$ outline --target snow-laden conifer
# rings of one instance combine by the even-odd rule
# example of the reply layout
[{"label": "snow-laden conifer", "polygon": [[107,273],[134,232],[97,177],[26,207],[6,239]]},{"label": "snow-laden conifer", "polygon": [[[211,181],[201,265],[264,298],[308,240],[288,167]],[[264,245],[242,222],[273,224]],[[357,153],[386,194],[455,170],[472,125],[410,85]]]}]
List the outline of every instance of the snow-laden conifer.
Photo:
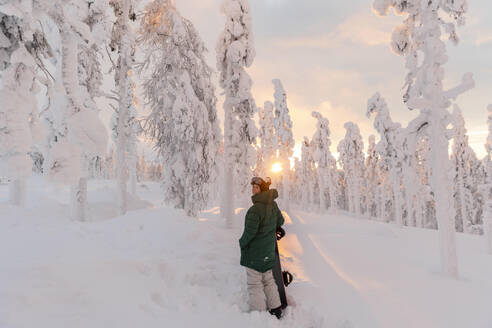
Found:
[{"label": "snow-laden conifer", "polygon": [[482,216],[486,246],[488,254],[492,254],[492,196],[491,198],[492,192],[492,185],[488,183],[487,184],[483,184],[479,186],[479,191],[482,195],[485,200],[484,209]]},{"label": "snow-laden conifer", "polygon": [[317,175],[314,158],[314,152],[313,147],[311,143],[307,137],[304,137],[301,148],[301,161],[300,166],[301,168],[299,172],[296,171],[299,177],[300,185],[303,190],[301,193],[301,204],[302,208],[307,209],[312,209],[315,205],[315,188],[317,181]]},{"label": "snow-laden conifer", "polygon": [[358,126],[352,122],[348,122],[343,125],[346,130],[346,134],[343,140],[341,140],[337,148],[340,155],[339,161],[340,161],[343,169],[346,187],[346,197],[348,204],[348,210],[357,215],[362,214],[362,195],[364,184],[365,166],[364,164],[363,143]]},{"label": "snow-laden conifer", "polygon": [[485,183],[479,186],[481,194],[484,200],[484,208],[482,218],[484,229],[484,234],[486,238],[488,254],[492,254],[492,185],[492,104],[487,105],[488,117],[487,122],[488,130],[488,134],[487,139],[485,145],[484,144],[487,154],[484,159]]},{"label": "snow-laden conifer", "polygon": [[376,147],[375,136],[370,134],[368,141],[368,147],[366,159],[365,163],[366,167],[366,177],[367,187],[365,195],[366,199],[366,215],[373,217],[378,217],[380,214],[383,201],[383,194],[385,193],[380,190],[379,186],[382,182],[380,174],[380,157],[377,151]]},{"label": "snow-laden conifer", "polygon": [[191,22],[180,15],[170,0],[156,0],[148,5],[140,27],[138,42],[143,47],[144,61],[139,65],[143,80],[144,96],[150,108],[150,113],[146,119],[144,127],[145,131],[155,142],[156,147],[163,162],[163,185],[165,200],[176,207],[184,209],[189,216],[196,216],[206,206],[210,195],[210,185],[215,182],[218,148],[219,132],[215,104],[214,88],[211,82],[211,69],[206,65],[204,57],[205,47],[198,33]]},{"label": "snow-laden conifer", "polygon": [[483,216],[485,218],[483,219],[484,223],[485,235],[487,246],[487,248],[488,254],[492,254],[492,201],[487,199]]},{"label": "snow-laden conifer", "polygon": [[[5,162],[4,166],[7,168],[5,175],[11,178],[10,188],[10,200],[12,204],[21,206],[24,205],[26,194],[26,179],[31,175],[32,169],[32,161],[28,154],[34,141],[42,137],[42,131],[39,124],[38,115],[37,104],[35,96],[37,88],[35,78],[34,66],[29,64],[29,59],[24,59],[30,57],[22,44],[19,49],[15,52],[13,57],[19,57],[9,62],[9,66],[3,75],[3,85],[0,91],[0,99],[2,99],[2,104],[0,107],[0,160]],[[15,56],[21,52],[23,56]]]},{"label": "snow-laden conifer", "polygon": [[217,68],[220,74],[219,83],[224,90],[225,95],[224,110],[224,182],[221,210],[221,215],[228,220],[228,224],[230,227],[234,206],[234,195],[245,193],[248,188],[251,175],[251,168],[256,158],[253,146],[257,134],[257,130],[252,119],[256,109],[255,102],[251,94],[252,81],[244,69],[252,65],[255,55],[250,8],[248,0],[223,0],[222,5],[222,11],[226,18],[224,30],[220,36],[216,46],[217,58]]},{"label": "snow-laden conifer", "polygon": [[332,211],[336,210],[337,191],[335,178],[336,176],[336,161],[330,150],[331,141],[330,137],[329,120],[317,112],[312,112],[312,116],[317,119],[317,129],[312,138],[311,145],[313,152],[313,160],[317,163],[318,181],[320,196],[320,209],[323,213],[328,207]]},{"label": "snow-laden conifer", "polygon": [[[101,40],[99,30],[93,30],[95,22],[90,20],[97,13],[92,10],[87,1],[73,1],[56,1],[52,4],[40,4],[40,9],[45,11],[57,26],[61,41],[61,77],[67,101],[62,120],[62,131],[50,150],[50,154],[45,164],[45,172],[52,180],[62,183],[71,185],[71,209],[72,217],[78,220],[85,220],[87,216],[87,181],[89,173],[89,164],[92,158],[105,153],[107,141],[107,130],[98,116],[98,112],[93,99],[101,76],[92,76],[93,72],[99,68],[94,62],[95,58],[88,59],[82,51],[86,45],[90,47]],[[98,7],[100,20],[104,16],[105,6]]]},{"label": "snow-laden conifer", "polygon": [[40,68],[44,68],[41,61],[41,57],[48,57],[52,55],[51,50],[42,31],[36,23],[41,14],[34,9],[32,0],[15,1],[7,0],[0,3],[0,74],[1,80],[0,89],[2,105],[0,107],[0,168],[5,168],[5,175],[11,178],[10,189],[10,201],[16,205],[23,205],[26,195],[26,180],[32,171],[32,161],[28,154],[35,142],[39,142],[42,138],[43,130],[39,122],[38,105],[36,99],[36,94],[39,90],[38,82],[41,77],[37,74]]},{"label": "snow-laden conifer", "polygon": [[291,185],[290,181],[291,177],[290,162],[295,144],[292,131],[292,122],[290,118],[289,109],[287,105],[287,96],[282,84],[279,79],[272,80],[274,86],[275,110],[275,117],[274,121],[277,144],[278,155],[278,159],[282,166],[282,182],[281,197],[284,202],[284,208],[288,209],[290,189]]},{"label": "snow-laden conifer", "polygon": [[415,226],[420,206],[418,202],[422,199],[418,197],[420,192],[421,182],[419,178],[417,168],[418,164],[417,147],[418,142],[422,136],[417,132],[411,122],[407,128],[401,129],[398,146],[401,147],[402,161],[402,185],[404,193],[405,223],[408,226]]},{"label": "snow-laden conifer", "polygon": [[402,155],[398,137],[402,132],[401,125],[392,121],[386,102],[377,92],[368,100],[367,111],[368,118],[371,114],[375,114],[374,123],[374,127],[380,136],[380,140],[377,145],[376,148],[381,157],[381,160],[388,169],[389,173],[389,179],[392,185],[393,197],[393,205],[395,221],[400,228],[403,224],[401,206],[401,183]]},{"label": "snow-laden conifer", "polygon": [[420,114],[413,123],[420,135],[429,135],[431,147],[431,164],[432,174],[430,178],[430,185],[435,196],[436,214],[439,227],[439,240],[441,256],[442,271],[457,278],[458,272],[454,223],[454,209],[452,197],[451,173],[452,169],[448,153],[448,143],[452,133],[447,129],[452,120],[448,109],[454,99],[475,85],[471,73],[464,74],[460,85],[449,90],[444,90],[442,81],[444,77],[443,65],[447,62],[446,47],[442,37],[443,29],[446,37],[454,43],[459,42],[455,26],[464,24],[467,7],[467,0],[454,1],[446,0],[427,1],[415,0],[375,0],[372,7],[381,15],[386,14],[391,6],[398,13],[404,14],[405,19],[402,25],[394,29],[391,44],[393,51],[397,54],[405,57],[407,67],[409,71],[404,86],[405,92],[403,98],[407,106],[411,109],[418,109]]},{"label": "snow-laden conifer", "polygon": [[487,106],[488,113],[487,124],[488,130],[488,134],[485,145],[485,149],[487,153],[487,154],[484,160],[485,171],[485,175],[486,183],[488,184],[492,184],[492,103]]},{"label": "snow-laden conifer", "polygon": [[416,169],[419,182],[419,190],[417,194],[418,199],[417,206],[415,209],[416,222],[416,226],[420,228],[427,228],[436,229],[437,225],[435,215],[434,199],[429,184],[429,179],[431,172],[429,164],[431,159],[430,154],[430,145],[428,136],[425,136],[417,140],[416,152],[417,160],[417,165]]},{"label": "snow-laden conifer", "polygon": [[259,132],[258,136],[260,139],[260,146],[257,154],[258,158],[256,169],[256,174],[259,176],[267,176],[271,173],[269,171],[276,158],[275,132],[273,110],[273,105],[270,101],[266,101],[263,108],[259,108],[258,115],[259,113]]},{"label": "snow-laden conifer", "polygon": [[474,183],[474,174],[475,164],[478,160],[474,152],[469,145],[467,133],[465,126],[465,122],[459,107],[455,104],[453,114],[454,122],[453,124],[455,132],[453,139],[452,152],[451,159],[454,165],[454,187],[456,215],[456,230],[462,232],[472,232],[477,229],[476,221],[477,217],[476,213],[479,208],[474,196],[478,193],[477,187]]}]

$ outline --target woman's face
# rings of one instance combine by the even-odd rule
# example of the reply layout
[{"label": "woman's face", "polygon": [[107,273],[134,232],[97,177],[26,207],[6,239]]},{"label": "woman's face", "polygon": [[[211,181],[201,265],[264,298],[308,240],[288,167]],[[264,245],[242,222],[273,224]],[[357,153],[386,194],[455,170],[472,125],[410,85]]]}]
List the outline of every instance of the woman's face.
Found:
[{"label": "woman's face", "polygon": [[260,186],[259,186],[255,184],[253,184],[252,187],[252,194],[255,195],[261,192]]}]

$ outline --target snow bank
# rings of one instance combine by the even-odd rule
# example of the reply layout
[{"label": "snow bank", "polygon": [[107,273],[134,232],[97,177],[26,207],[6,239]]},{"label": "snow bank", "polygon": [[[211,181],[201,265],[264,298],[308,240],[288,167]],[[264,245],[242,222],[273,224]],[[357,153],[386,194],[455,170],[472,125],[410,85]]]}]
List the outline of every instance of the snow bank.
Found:
[{"label": "snow bank", "polygon": [[[166,208],[158,208],[134,210],[122,217],[82,223],[68,220],[68,191],[60,188],[49,190],[39,178],[30,189],[41,200],[29,199],[27,210],[7,205],[4,201],[5,189],[0,185],[0,258],[7,259],[0,262],[0,327],[242,327],[280,327],[279,323],[267,313],[247,313],[247,295],[244,269],[239,266],[239,251],[237,244],[241,227],[226,231],[223,221],[218,218],[218,208],[202,214],[199,220],[186,217],[182,211]],[[89,188],[89,209],[100,219],[109,214],[94,205],[97,197],[101,203],[109,202],[111,188],[102,181],[93,181]],[[281,327],[297,327],[299,321],[312,322],[308,315],[302,314],[294,321],[288,316]],[[139,188],[139,194],[154,198],[159,186],[154,184]],[[237,215],[244,215],[244,210]]]},{"label": "snow bank", "polygon": [[283,319],[279,321],[266,313],[248,313],[245,271],[239,264],[238,239],[242,231],[243,209],[236,210],[235,228],[227,229],[217,207],[201,213],[198,220],[186,217],[183,212],[160,206],[159,184],[139,185],[138,194],[154,203],[132,200],[133,210],[123,217],[115,217],[107,208],[116,207],[111,181],[89,181],[89,206],[92,216],[89,222],[69,221],[68,216],[68,189],[47,187],[41,178],[31,180],[31,197],[25,210],[6,204],[7,186],[0,186],[0,317],[0,327],[147,327],[277,327],[394,328],[433,327],[460,328],[465,327],[488,328],[492,322],[490,311],[492,303],[492,257],[484,252],[483,237],[458,234],[459,257],[461,261],[462,277],[459,281],[440,275],[436,231],[412,228],[398,229],[392,225],[366,220],[358,220],[342,214],[325,216],[295,211],[285,214],[287,235],[280,243],[283,265],[294,274],[296,280],[286,289],[290,304]]}]

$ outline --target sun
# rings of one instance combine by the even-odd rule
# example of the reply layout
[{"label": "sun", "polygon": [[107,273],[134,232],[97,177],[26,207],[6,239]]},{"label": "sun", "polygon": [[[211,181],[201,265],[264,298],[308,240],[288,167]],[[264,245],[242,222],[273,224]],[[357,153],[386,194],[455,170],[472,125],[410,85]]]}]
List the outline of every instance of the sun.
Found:
[{"label": "sun", "polygon": [[272,173],[278,173],[282,171],[282,164],[279,162],[277,162],[273,164],[271,170]]}]

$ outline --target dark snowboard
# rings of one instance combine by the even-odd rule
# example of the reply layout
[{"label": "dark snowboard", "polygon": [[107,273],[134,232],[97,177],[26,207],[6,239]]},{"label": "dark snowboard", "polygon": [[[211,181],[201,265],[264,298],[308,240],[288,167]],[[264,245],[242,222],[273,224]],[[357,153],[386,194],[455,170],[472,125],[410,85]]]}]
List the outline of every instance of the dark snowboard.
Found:
[{"label": "dark snowboard", "polygon": [[287,299],[285,291],[285,287],[289,285],[292,281],[292,275],[287,271],[282,271],[279,253],[278,246],[278,240],[282,238],[285,233],[281,228],[284,234],[277,234],[277,239],[275,252],[276,256],[275,260],[275,264],[272,270],[273,275],[277,286],[280,298],[281,304],[282,309],[284,309],[288,306]]},{"label": "dark snowboard", "polygon": [[276,243],[276,250],[275,254],[276,254],[275,264],[273,268],[273,275],[278,288],[282,309],[284,309],[288,306],[285,290],[285,288],[281,266],[279,253],[278,248],[278,243]]}]

